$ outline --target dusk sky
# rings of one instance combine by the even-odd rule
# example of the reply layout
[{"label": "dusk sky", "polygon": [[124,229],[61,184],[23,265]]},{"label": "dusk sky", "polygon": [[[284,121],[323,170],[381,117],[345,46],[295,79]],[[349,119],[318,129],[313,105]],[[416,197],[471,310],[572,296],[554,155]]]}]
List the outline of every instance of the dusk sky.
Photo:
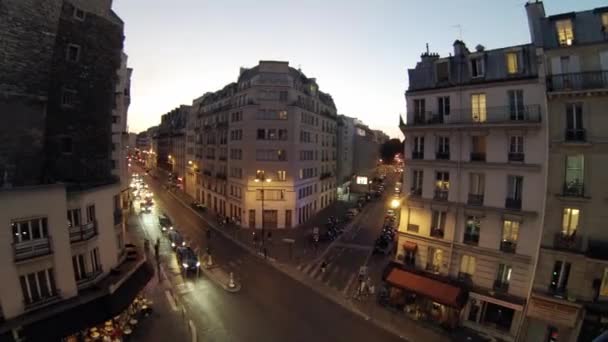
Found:
[{"label": "dusk sky", "polygon": [[[313,0],[309,1],[247,0],[150,0],[144,1],[114,0],[114,9],[125,22],[125,50],[129,57],[129,66],[134,68],[131,86],[131,105],[129,109],[129,130],[139,132],[159,123],[161,115],[181,104],[191,104],[192,100],[206,92],[217,90],[238,78],[239,67],[253,67],[261,60],[276,60],[289,61],[291,66],[298,67],[309,77],[316,77],[321,90],[331,94],[340,114],[356,117],[375,129],[381,129],[392,137],[403,137],[398,128],[398,114],[406,112],[404,94],[407,84],[407,68],[413,68],[428,42],[431,51],[446,55],[452,51],[452,42],[461,35],[456,25],[461,25],[462,37],[470,49],[481,43],[488,49],[530,42],[523,0],[428,0],[424,1],[396,0],[361,1],[355,0]],[[606,5],[606,1],[590,0],[546,0],[544,5],[547,15],[570,11],[589,9]]]}]

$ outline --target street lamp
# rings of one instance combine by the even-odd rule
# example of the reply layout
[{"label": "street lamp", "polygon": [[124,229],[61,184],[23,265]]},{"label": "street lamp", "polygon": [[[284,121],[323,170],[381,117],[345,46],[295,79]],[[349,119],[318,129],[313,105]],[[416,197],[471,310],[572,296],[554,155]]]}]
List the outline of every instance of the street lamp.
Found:
[{"label": "street lamp", "polygon": [[390,204],[391,208],[396,209],[400,206],[400,201],[397,199],[393,199]]},{"label": "street lamp", "polygon": [[263,172],[258,172],[255,179],[253,180],[257,183],[261,183],[261,187],[262,213],[262,250],[264,254],[265,259],[267,255],[267,254],[265,246],[265,230],[264,209],[264,183],[266,182],[270,183],[272,180],[269,178],[265,178],[264,172],[262,171]]}]

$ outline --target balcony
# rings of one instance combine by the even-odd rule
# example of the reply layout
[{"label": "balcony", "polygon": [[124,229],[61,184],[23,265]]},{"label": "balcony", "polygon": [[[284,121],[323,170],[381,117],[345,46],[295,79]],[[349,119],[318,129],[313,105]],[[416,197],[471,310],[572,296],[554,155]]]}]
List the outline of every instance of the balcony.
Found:
[{"label": "balcony", "polygon": [[50,241],[50,237],[45,238],[37,239],[26,241],[13,244],[14,253],[15,261],[21,261],[37,257],[48,255],[52,253]]},{"label": "balcony", "polygon": [[521,198],[506,198],[505,201],[505,208],[515,210],[521,210]]},{"label": "balcony", "polygon": [[420,197],[422,194],[422,188],[411,188],[410,195],[411,196],[416,197]]},{"label": "balcony", "polygon": [[69,229],[70,242],[73,243],[82,241],[86,241],[92,238],[97,235],[97,230],[96,221],[93,221],[79,226],[71,227]]},{"label": "balcony", "polygon": [[562,196],[573,197],[584,197],[584,183],[580,182],[565,182],[563,185]]},{"label": "balcony", "polygon": [[515,253],[517,244],[515,241],[503,240],[502,240],[500,244],[500,250],[506,253]]},{"label": "balcony", "polygon": [[437,238],[439,238],[443,239],[444,235],[444,231],[442,229],[438,228],[432,228],[430,232],[430,236]]},{"label": "balcony", "polygon": [[439,189],[435,189],[434,194],[434,200],[443,201],[447,201],[448,199],[448,195],[449,191],[447,190]]},{"label": "balcony", "polygon": [[509,284],[508,282],[504,282],[500,280],[495,280],[493,284],[493,289],[498,292],[502,292],[504,293],[508,292]]},{"label": "balcony", "polygon": [[424,152],[422,151],[413,151],[412,154],[412,159],[417,160],[422,160],[424,157]]},{"label": "balcony", "polygon": [[586,72],[572,73],[553,75],[547,75],[547,91],[572,91],[594,89],[608,88],[608,71],[590,71]]},{"label": "balcony", "polygon": [[489,107],[485,107],[485,113],[474,112],[471,108],[451,109],[449,116],[434,112],[416,113],[408,113],[408,117],[413,117],[413,122],[406,125],[406,127],[417,126],[440,125],[467,124],[483,125],[486,124],[503,124],[526,123],[537,123],[541,122],[541,109],[540,105],[525,105],[527,106],[513,107],[509,106]]},{"label": "balcony", "polygon": [[122,210],[116,210],[115,208],[114,213],[114,224],[115,226],[121,224],[122,222],[123,214]]},{"label": "balcony", "polygon": [[325,173],[321,173],[319,179],[322,180],[332,177],[332,173],[330,172],[323,172]]},{"label": "balcony", "polygon": [[519,153],[511,152],[509,153],[508,154],[508,161],[515,162],[524,162],[524,153]]},{"label": "balcony", "polygon": [[436,152],[436,159],[439,160],[449,160],[450,158],[450,153],[448,152]]},{"label": "balcony", "polygon": [[581,237],[574,232],[570,234],[562,232],[557,232],[559,233],[555,233],[554,239],[554,243],[553,245],[554,249],[575,252],[582,252],[582,241]]},{"label": "balcony", "polygon": [[77,281],[77,285],[78,289],[82,289],[94,284],[99,277],[103,272],[101,266],[98,270],[91,272],[87,274],[82,278],[78,280]]},{"label": "balcony", "polygon": [[25,311],[29,311],[39,309],[55,303],[61,300],[60,291],[57,289],[55,293],[44,297],[39,298],[35,300],[24,300],[24,307]]},{"label": "balcony", "polygon": [[222,173],[218,172],[217,174],[216,172],[216,177],[217,179],[226,180],[227,178],[226,174],[224,173]]},{"label": "balcony", "polygon": [[565,134],[565,141],[568,142],[586,142],[586,130],[584,129],[566,129]]},{"label": "balcony", "polygon": [[471,152],[470,155],[470,160],[473,161],[480,162],[484,162],[486,159],[486,154],[483,152]]},{"label": "balcony", "polygon": [[470,233],[466,233],[465,231],[463,238],[463,243],[471,245],[478,245],[479,239],[479,234]]},{"label": "balcony", "polygon": [[483,204],[484,199],[484,195],[474,194],[468,194],[468,198],[467,203],[469,205],[478,206],[482,206]]}]

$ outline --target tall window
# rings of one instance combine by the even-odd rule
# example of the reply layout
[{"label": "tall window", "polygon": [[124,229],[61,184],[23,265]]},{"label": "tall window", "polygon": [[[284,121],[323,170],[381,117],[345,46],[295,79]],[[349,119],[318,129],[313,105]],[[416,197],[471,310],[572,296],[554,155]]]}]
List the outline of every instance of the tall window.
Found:
[{"label": "tall window", "polygon": [[435,184],[436,190],[443,191],[449,191],[450,182],[449,177],[449,172],[437,172],[436,175],[436,182]]},{"label": "tall window", "polygon": [[424,136],[415,136],[414,139],[413,144],[413,148],[412,159],[423,159],[424,155]]},{"label": "tall window", "polygon": [[415,117],[424,119],[426,110],[425,107],[425,99],[414,99],[414,115]]},{"label": "tall window", "polygon": [[510,175],[508,178],[507,194],[508,198],[516,200],[521,200],[522,196],[523,182],[523,177],[521,176],[515,176]]},{"label": "tall window", "polygon": [[560,20],[555,22],[556,29],[558,41],[560,45],[566,45],[568,46],[572,44],[574,38],[572,22],[569,18],[564,20]]},{"label": "tall window", "polygon": [[81,214],[80,209],[69,209],[67,213],[68,222],[70,227],[76,227],[81,225]]},{"label": "tall window", "polygon": [[504,285],[508,285],[510,281],[512,271],[512,267],[509,265],[503,264],[499,264],[499,266],[497,274],[497,279],[496,279],[498,284],[504,286]]},{"label": "tall window", "polygon": [[565,184],[565,190],[567,194],[582,194],[582,189],[584,182],[584,154],[579,154],[577,155],[570,155],[566,157]]},{"label": "tall window", "polygon": [[481,173],[471,173],[470,176],[470,183],[469,192],[470,194],[479,195],[483,196],[485,192],[485,175]]},{"label": "tall window", "polygon": [[443,251],[439,248],[432,247],[428,247],[428,253],[427,270],[428,270],[432,272],[438,273],[440,270],[443,258]]},{"label": "tall window", "polygon": [[558,293],[562,293],[566,291],[571,265],[569,262],[561,261],[556,261],[554,265],[553,271],[551,277],[551,283],[549,287],[552,292]]},{"label": "tall window", "polygon": [[463,255],[461,259],[460,268],[460,273],[463,274],[470,276],[473,276],[475,273],[476,264],[476,260],[474,256],[468,255]]},{"label": "tall window", "polygon": [[43,270],[19,276],[23,298],[26,305],[30,305],[51,297],[55,296],[57,293],[54,276],[53,268]]},{"label": "tall window", "polygon": [[516,154],[523,154],[524,150],[524,145],[523,147],[524,141],[523,136],[510,136],[510,138],[509,153]]},{"label": "tall window", "polygon": [[280,171],[277,171],[277,180],[281,181],[285,181],[286,179],[286,171],[282,170],[278,170]]},{"label": "tall window", "polygon": [[562,236],[574,236],[578,227],[580,210],[572,208],[563,208],[562,231]]},{"label": "tall window", "polygon": [[583,124],[582,111],[583,110],[582,103],[568,103],[566,106],[566,140],[585,141],[585,136]]},{"label": "tall window", "polygon": [[471,153],[470,157],[471,161],[486,161],[486,136],[477,135],[471,137]]},{"label": "tall window", "polygon": [[487,120],[486,99],[486,95],[482,93],[483,94],[472,94],[471,97],[472,119],[475,122],[484,122]]},{"label": "tall window", "polygon": [[448,96],[437,97],[438,103],[438,113],[440,116],[449,115],[450,113],[450,97]]},{"label": "tall window", "polygon": [[525,108],[524,105],[523,90],[510,90],[507,92],[509,101],[509,106],[510,120],[524,120],[524,112]]},{"label": "tall window", "polygon": [[506,53],[506,62],[507,70],[508,74],[515,74],[519,72],[518,58],[518,54],[515,52],[508,52],[510,53]]},{"label": "tall window", "polygon": [[471,59],[471,76],[474,78],[479,77],[483,77],[485,73],[485,68],[484,61],[483,57],[479,57],[477,58]]},{"label": "tall window", "polygon": [[87,218],[87,222],[92,222],[94,221],[96,217],[95,210],[95,205],[90,205],[86,207]]},{"label": "tall window", "polygon": [[439,238],[443,238],[444,234],[444,230],[446,218],[447,213],[446,212],[434,210],[432,213],[431,232],[430,231],[431,236],[437,237]]},{"label": "tall window", "polygon": [[412,190],[413,194],[417,195],[421,195],[422,191],[423,183],[423,170],[413,170],[412,185]]},{"label": "tall window", "polygon": [[514,253],[516,247],[518,236],[520,224],[518,221],[504,220],[503,225],[502,237],[500,249],[505,252]]},{"label": "tall window", "polygon": [[463,242],[469,244],[477,245],[479,241],[480,229],[480,218],[475,216],[468,216],[465,223],[465,230],[464,235]]},{"label": "tall window", "polygon": [[85,264],[85,259],[83,254],[78,254],[73,256],[72,257],[73,269],[76,281],[86,278],[87,274]]},{"label": "tall window", "polygon": [[450,148],[450,144],[449,137],[440,136],[438,137],[437,138],[437,159],[449,159]]},{"label": "tall window", "polygon": [[98,247],[95,247],[94,249],[90,251],[91,269],[94,272],[101,270],[101,266],[99,256]]},{"label": "tall window", "polygon": [[24,242],[32,240],[48,238],[47,218],[36,218],[34,219],[15,221],[11,222],[12,232],[13,238],[13,242],[16,243]]}]

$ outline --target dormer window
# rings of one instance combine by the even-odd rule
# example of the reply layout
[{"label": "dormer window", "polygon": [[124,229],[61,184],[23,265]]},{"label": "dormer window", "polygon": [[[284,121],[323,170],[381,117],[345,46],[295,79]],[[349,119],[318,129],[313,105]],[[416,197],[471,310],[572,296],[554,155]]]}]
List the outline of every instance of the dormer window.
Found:
[{"label": "dormer window", "polygon": [[449,67],[448,62],[440,62],[436,64],[436,68],[437,82],[445,82],[449,81]]},{"label": "dormer window", "polygon": [[606,12],[601,14],[602,28],[605,33],[608,33],[608,12]]},{"label": "dormer window", "polygon": [[569,19],[560,20],[555,22],[557,34],[559,45],[564,46],[568,46],[572,45],[574,39],[572,21]]},{"label": "dormer window", "polygon": [[479,57],[471,59],[471,76],[474,78],[483,77],[485,74],[485,68],[484,61],[482,57]]},{"label": "dormer window", "polygon": [[73,16],[76,20],[83,21],[85,20],[86,14],[82,9],[75,7],[74,6],[73,12]]},{"label": "dormer window", "polygon": [[518,58],[518,54],[515,52],[510,52],[506,53],[506,61],[507,71],[509,75],[515,74],[519,72]]}]

